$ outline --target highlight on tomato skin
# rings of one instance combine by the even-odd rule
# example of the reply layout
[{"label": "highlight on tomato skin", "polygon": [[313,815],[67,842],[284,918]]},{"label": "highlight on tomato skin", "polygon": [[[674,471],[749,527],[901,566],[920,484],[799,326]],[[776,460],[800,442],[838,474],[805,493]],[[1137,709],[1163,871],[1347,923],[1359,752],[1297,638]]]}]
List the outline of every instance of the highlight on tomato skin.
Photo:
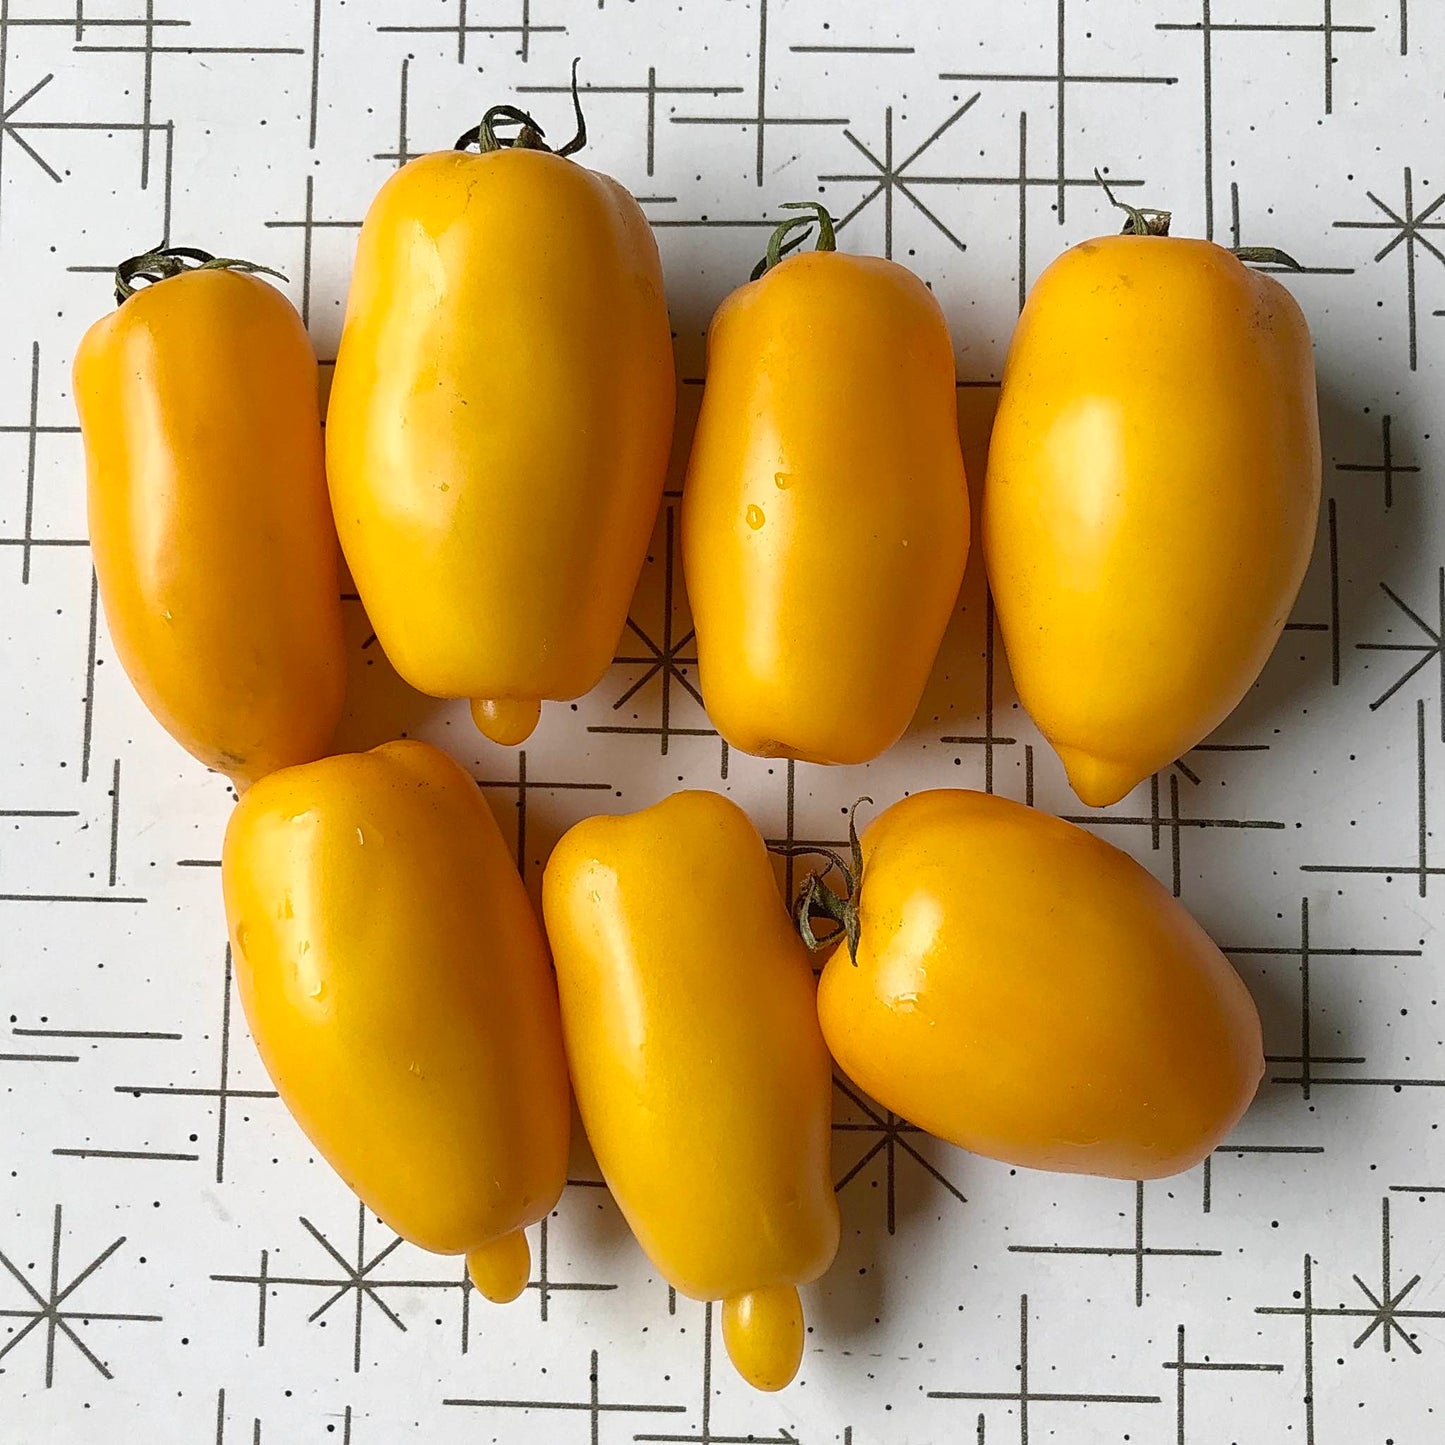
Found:
[{"label": "highlight on tomato skin", "polygon": [[831,1165],[832,1068],[818,1023],[815,987],[807,953],[790,923],[762,837],[741,808],[717,793],[684,790],[629,816],[588,818],[560,840],[543,875],[544,914],[559,986],[569,1069],[578,1107],[601,1172],[641,1248],[676,1291],[694,1299],[720,1301],[724,1343],[739,1374],[760,1391],[781,1389],[796,1375],[804,1347],[803,1307],[797,1290],[826,1272],[838,1248],[840,1225]]},{"label": "highlight on tomato skin", "polygon": [[1160,1178],[1195,1167],[1227,1136],[1252,1101],[1264,1070],[1259,1014],[1243,981],[1189,913],[1135,860],[1081,828],[1001,797],[961,789],[914,793],[878,815],[862,834],[856,963],[844,941],[830,951],[820,981],[818,1003],[822,1032],[841,1071],[886,1108],[955,1145],[1014,1165],[1130,1179]]},{"label": "highlight on tomato skin", "polygon": [[275,772],[248,789],[231,816],[222,853],[222,885],[238,991],[259,1054],[281,1098],[313,1145],[367,1206],[398,1234],[424,1249],[466,1257],[469,1276],[482,1296],[501,1303],[518,1297],[531,1275],[525,1228],[545,1218],[565,1186],[571,1115],[558,1005],[540,924],[492,813],[471,776],[441,751],[420,741],[404,740]]},{"label": "highlight on tomato skin", "polygon": [[399,169],[374,197],[361,230],[328,408],[327,470],[342,548],[379,643],[400,676],[425,695],[468,700],[477,729],[500,746],[519,746],[537,726],[544,701],[577,699],[600,681],[616,653],[660,505],[672,436],[677,383],[658,245],[637,202],[618,182],[569,158],[587,139],[573,74],[579,135],[553,151],[535,119],[511,105],[494,106],[454,149],[421,156]]},{"label": "highlight on tomato skin", "polygon": [[1321,448],[1313,353],[1307,321],[1286,287],[1243,261],[1293,262],[1280,251],[1231,252],[1209,241],[1168,236],[1168,214],[1126,207],[1134,233],[1096,238],[1063,253],[1031,290],[1009,349],[989,452],[981,530],[990,588],[1019,700],[1062,761],[1077,796],[1089,806],[1109,806],[1199,743],[1224,721],[1253,686],[1282,633],[1313,552],[1321,491]]},{"label": "highlight on tomato skin", "polygon": [[242,788],[270,771],[324,756],[341,717],[346,673],[336,540],[324,479],[316,357],[301,318],[284,294],[259,277],[266,267],[188,247],[170,247],[123,261],[116,271],[117,309],[95,321],[79,344],[74,365],[74,392],[86,461],[89,537],[100,602],[117,658],[152,716],[192,755]]}]

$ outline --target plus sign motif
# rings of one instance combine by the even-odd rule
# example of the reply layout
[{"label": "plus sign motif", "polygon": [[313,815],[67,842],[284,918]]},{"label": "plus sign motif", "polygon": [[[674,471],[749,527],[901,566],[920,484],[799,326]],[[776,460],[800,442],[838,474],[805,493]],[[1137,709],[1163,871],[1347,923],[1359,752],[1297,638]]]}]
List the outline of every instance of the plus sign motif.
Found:
[{"label": "plus sign motif", "polygon": [[[1426,1445],[1445,1431],[1445,1008],[1441,998],[1445,784],[1445,7],[1420,0],[983,0],[886,6],[850,0],[273,0],[0,0],[0,1010],[0,1440],[5,1444],[393,1445],[393,1441],[883,1445],[907,1442]],[[590,697],[551,705],[523,750],[483,741],[462,709],[413,695],[390,668],[350,582],[342,584],[353,682],[342,747],[418,735],[446,746],[476,777],[534,895],[558,835],[585,814],[642,807],[682,786],[720,789],[744,803],[776,850],[779,887],[791,893],[813,849],[846,847],[848,806],[942,785],[994,791],[1068,817],[1135,855],[1219,939],[1260,1002],[1269,1061],[1258,1104],[1207,1163],[1182,1178],[1144,1183],[1035,1174],[967,1156],[836,1079],[833,1172],[844,1230],[835,1268],[806,1294],[810,1329],[800,1380],[780,1396],[753,1395],[722,1361],[719,1311],[673,1293],[633,1244],[579,1133],[562,1202],[531,1234],[532,1278],[510,1308],[481,1301],[460,1266],[398,1241],[318,1160],[273,1094],[238,1005],[218,896],[220,843],[232,792],[181,755],[142,710],[116,663],[91,564],[69,370],[79,335],[111,302],[111,268],[162,239],[273,265],[309,328],[328,382],[360,219],[386,177],[510,100],[569,135],[573,56],[590,133],[582,162],[617,176],[639,199],[660,240],[678,360],[680,430],[663,508],[614,666]],[[1325,496],[1315,560],[1280,645],[1256,688],[1216,735],[1107,810],[1083,809],[1018,703],[977,555],[918,717],[898,748],[868,768],[833,770],[737,754],[707,718],[681,562],[680,495],[714,307],[749,272],[784,201],[821,199],[838,220],[840,247],[912,266],[939,296],[955,335],[961,432],[972,477],[980,479],[1009,336],[1032,283],[1064,247],[1119,227],[1094,170],[1133,204],[1173,209],[1176,233],[1289,251],[1301,269],[1272,268],[1312,320],[1320,380]]]}]

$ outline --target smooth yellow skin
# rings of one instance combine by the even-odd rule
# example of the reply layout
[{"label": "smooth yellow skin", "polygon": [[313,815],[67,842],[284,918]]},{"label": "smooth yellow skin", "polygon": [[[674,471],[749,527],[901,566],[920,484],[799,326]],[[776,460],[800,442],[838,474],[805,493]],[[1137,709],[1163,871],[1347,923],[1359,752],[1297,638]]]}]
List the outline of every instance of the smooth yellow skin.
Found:
[{"label": "smooth yellow skin", "polygon": [[953,348],[942,311],[924,284],[904,267],[879,258],[811,252],[788,259],[723,301],[710,326],[706,387],[685,483],[682,524],[686,581],[697,637],[700,685],[711,720],[730,745],[758,755],[846,765],[878,757],[905,732],[918,705],[962,581],[969,545],[969,503],[958,433]]},{"label": "smooth yellow skin", "polygon": [[367,1205],[401,1236],[430,1251],[467,1255],[472,1281],[488,1299],[511,1300],[527,1285],[530,1258],[522,1228],[545,1217],[564,1188],[569,1134],[569,1100],[557,1002],[541,928],[496,823],[471,777],[443,753],[420,741],[400,741],[275,773],[249,789],[232,815],[223,850],[223,887],[239,992],[258,1050],[281,1096],[312,1143]]},{"label": "smooth yellow skin", "polygon": [[966,790],[916,793],[878,815],[862,837],[861,940],[856,967],[843,944],[828,956],[817,1000],[825,1040],[842,1070],[885,1107],[952,1143],[1013,1165],[1134,1179],[1163,1177],[1193,1167],[1224,1139],[1252,1100],[1264,1068],[1259,1018],[1245,984],[1187,911],[1136,861],[1080,828],[1003,798]]},{"label": "smooth yellow skin", "polygon": [[762,839],[741,809],[718,794],[686,790],[629,817],[595,817],[572,828],[558,844],[543,876],[544,911],[559,984],[569,1067],[580,1112],[603,1175],[642,1248],[675,1289],[692,1298],[723,1301],[724,1343],[738,1371],[756,1388],[775,1391],[791,1381],[802,1355],[803,1320],[795,1286],[821,1276],[837,1252],[839,1222],[830,1169],[831,1071],[818,1023],[810,958],[790,925]]},{"label": "smooth yellow skin", "polygon": [[323,756],[341,715],[346,674],[335,534],[324,481],[316,358],[299,316],[284,295],[256,276],[219,270],[188,272],[141,289],[89,329],[76,352],[74,387],[87,463],[89,530],[101,601],[117,656],[148,709],[185,749],[241,787],[272,770]]},{"label": "smooth yellow skin", "polygon": [[726,1351],[743,1378],[759,1390],[774,1392],[787,1386],[795,1376],[801,1362],[805,1336],[805,1323],[797,1288],[785,1284],[732,1297],[723,1302],[722,1329]]},{"label": "smooth yellow skin", "polygon": [[327,466],[340,540],[370,620],[395,670],[424,694],[471,698],[478,728],[499,743],[516,744],[532,732],[543,699],[572,699],[591,689],[611,664],[653,528],[670,449],[675,393],[670,333],[657,246],[638,205],[616,181],[552,154],[509,148],[483,155],[450,151],[423,156],[401,169],[378,193],[362,228],[328,412]]},{"label": "smooth yellow skin", "polygon": [[1283,629],[1312,553],[1319,504],[1321,460],[1314,367],[1307,324],[1289,292],[1209,241],[1115,235],[1077,245],[1049,267],[1032,290],[1009,351],[989,457],[981,524],[989,581],[1019,698],[1062,760],[1077,795],[1091,807],[1112,803],[1204,739],[1238,704],[1259,674]]}]

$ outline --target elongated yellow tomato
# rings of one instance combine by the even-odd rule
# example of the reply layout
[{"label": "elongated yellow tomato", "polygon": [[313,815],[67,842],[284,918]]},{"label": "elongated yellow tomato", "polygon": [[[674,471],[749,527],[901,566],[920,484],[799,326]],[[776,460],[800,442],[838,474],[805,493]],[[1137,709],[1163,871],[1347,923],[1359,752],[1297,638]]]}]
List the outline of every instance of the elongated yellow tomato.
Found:
[{"label": "elongated yellow tomato", "polygon": [[361,1199],[400,1235],[429,1250],[466,1254],[472,1280],[488,1299],[512,1299],[526,1284],[530,1262],[523,1227],[546,1216],[565,1184],[569,1104],[557,1002],[540,926],[496,824],[471,777],[440,751],[418,741],[403,741],[278,772],[249,790],[233,814],[224,843],[222,875],[238,988],[257,1047],[276,1087],[308,1137]]},{"label": "elongated yellow tomato", "polygon": [[1249,992],[1227,961],[1183,907],[1139,863],[1080,828],[994,795],[943,789],[914,795],[881,813],[863,835],[857,964],[843,943],[828,958],[819,987],[819,1019],[839,1067],[886,1107],[954,1144],[1016,1165],[1127,1178],[1161,1178],[1204,1160],[1244,1112],[1263,1073],[1260,1026]]},{"label": "elongated yellow tomato", "polygon": [[341,543],[377,637],[399,674],[425,694],[470,698],[480,730],[498,742],[519,743],[533,730],[542,699],[574,699],[596,684],[612,660],[655,521],[670,447],[675,389],[670,333],[657,247],[639,206],[621,185],[558,154],[516,145],[472,155],[459,150],[425,155],[402,168],[377,195],[362,229],[327,418],[328,473]]},{"label": "elongated yellow tomato", "polygon": [[1061,757],[1077,795],[1091,806],[1111,803],[1205,738],[1232,711],[1256,679],[1283,628],[1311,556],[1320,494],[1320,446],[1311,344],[1305,319],[1287,290],[1210,241],[1128,234],[1088,241],[1067,252],[1035,283],[1009,352],[989,458],[982,527],[989,581],[1020,701]]},{"label": "elongated yellow tomato", "polygon": [[716,793],[682,792],[630,817],[595,817],[572,828],[554,851],[544,877],[544,910],[558,978],[569,1067],[582,1118],[602,1172],[640,1244],[667,1280],[688,1297],[723,1301],[723,1342],[740,1373],[758,1389],[777,1390],[791,1381],[802,1355],[803,1318],[795,1286],[821,1276],[837,1251],[839,1223],[830,1170],[831,1068],[817,1023],[814,985],[806,953],[789,925],[763,842],[741,809]]},{"label": "elongated yellow tomato", "polygon": [[[729,744],[751,753],[830,763],[861,763],[879,755],[904,733],[919,703],[962,580],[969,542],[969,505],[958,433],[953,350],[943,313],[927,287],[906,268],[880,258],[843,255],[827,249],[785,259],[723,301],[710,326],[706,385],[684,489],[683,538],[686,583],[696,629],[701,690],[712,721]],[[831,247],[831,227],[822,211],[820,243]]]},{"label": "elongated yellow tomato", "polygon": [[[117,273],[119,309],[92,325],[76,352],[74,388],[87,461],[90,540],[100,595],[117,656],[148,709],[187,751],[242,786],[276,768],[311,760],[325,753],[341,713],[346,680],[336,546],[323,471],[316,360],[299,315],[283,295],[262,280],[199,252],[166,251],[127,261]],[[154,283],[132,293],[131,282],[143,277]]]}]

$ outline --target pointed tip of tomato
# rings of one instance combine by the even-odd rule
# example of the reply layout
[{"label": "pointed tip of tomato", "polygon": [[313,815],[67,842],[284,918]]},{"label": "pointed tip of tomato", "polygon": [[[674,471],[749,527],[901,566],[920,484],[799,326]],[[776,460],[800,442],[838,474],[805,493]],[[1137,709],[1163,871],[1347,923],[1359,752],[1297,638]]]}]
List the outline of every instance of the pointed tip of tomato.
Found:
[{"label": "pointed tip of tomato", "polygon": [[1134,765],[1096,757],[1076,749],[1057,747],[1058,754],[1064,765],[1071,786],[1082,802],[1088,807],[1104,807],[1120,801],[1147,776]]},{"label": "pointed tip of tomato", "polygon": [[725,1299],[722,1308],[722,1333],[727,1354],[742,1378],[756,1390],[772,1393],[783,1389],[795,1378],[802,1359],[805,1340],[805,1323],[797,1287],[785,1284],[747,1292]]},{"label": "pointed tip of tomato", "polygon": [[509,1303],[519,1297],[527,1285],[531,1266],[530,1250],[525,1234],[519,1229],[503,1235],[467,1255],[467,1268],[472,1284],[489,1301],[499,1304]]},{"label": "pointed tip of tomato", "polygon": [[499,699],[473,699],[470,705],[471,714],[476,727],[490,740],[503,746],[518,746],[530,737],[540,720],[541,700],[536,698],[503,698]]}]

